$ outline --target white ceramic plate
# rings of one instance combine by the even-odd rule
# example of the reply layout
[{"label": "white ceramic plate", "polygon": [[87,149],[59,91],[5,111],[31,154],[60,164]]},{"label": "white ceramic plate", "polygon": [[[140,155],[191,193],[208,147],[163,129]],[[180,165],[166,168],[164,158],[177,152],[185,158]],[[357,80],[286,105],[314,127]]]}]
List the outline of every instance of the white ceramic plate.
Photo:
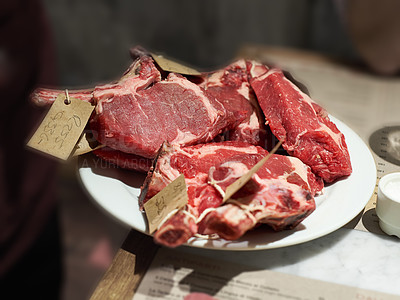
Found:
[{"label": "white ceramic plate", "polygon": [[[358,215],[363,209],[372,195],[376,181],[376,168],[374,160],[368,148],[358,135],[343,123],[331,116],[331,119],[344,134],[349,150],[353,169],[353,173],[347,178],[326,187],[323,195],[316,197],[317,209],[299,225],[296,229],[279,232],[274,232],[263,226],[258,229],[248,233],[236,241],[227,241],[222,239],[212,240],[193,238],[188,241],[187,245],[212,249],[231,250],[251,250],[283,247],[297,244],[312,240],[330,233],[346,224]],[[116,168],[98,159],[94,159],[86,156],[81,158],[78,167],[79,176],[84,186],[93,199],[106,211],[120,221],[141,232],[147,233],[147,222],[145,216],[139,211],[138,196],[145,176],[141,174]]]}]

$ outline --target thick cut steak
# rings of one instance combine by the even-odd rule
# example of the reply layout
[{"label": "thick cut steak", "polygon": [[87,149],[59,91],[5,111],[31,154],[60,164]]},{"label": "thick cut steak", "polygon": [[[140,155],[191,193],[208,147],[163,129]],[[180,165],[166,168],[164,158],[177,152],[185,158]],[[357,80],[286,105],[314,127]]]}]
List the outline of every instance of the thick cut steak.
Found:
[{"label": "thick cut steak", "polygon": [[[225,190],[228,185],[244,174],[269,152],[261,147],[242,142],[226,141],[228,142],[212,143],[182,147],[177,146],[169,147],[164,147],[157,160],[154,169],[146,179],[141,197],[141,206],[181,174],[184,174],[189,198],[185,212],[180,211],[170,217],[160,227],[154,236],[156,242],[172,247],[178,246],[197,233],[213,233],[217,232],[215,224],[218,217],[214,212],[218,212],[225,207],[235,206],[240,212],[250,218],[251,224],[242,227],[242,233],[250,229],[260,222],[269,224],[277,230],[294,227],[315,209],[314,195],[323,188],[323,183],[311,171],[309,167],[296,158],[278,155],[273,155],[265,164],[240,191],[235,194],[232,198],[244,205],[255,206],[257,210],[244,211],[243,207],[232,204],[223,205],[221,191]],[[233,215],[231,220],[234,224],[237,219]]]},{"label": "thick cut steak", "polygon": [[234,124],[236,120],[244,119],[238,124],[229,130],[225,135],[228,140],[235,141],[240,141],[247,142],[254,145],[265,146],[266,129],[263,115],[252,90],[249,84],[245,60],[239,60],[216,72],[204,74],[202,77],[202,81],[199,85],[206,90],[207,94],[211,94],[222,103],[226,110],[231,123]]},{"label": "thick cut steak", "polygon": [[202,89],[182,76],[170,73],[167,79],[159,81],[160,74],[155,67],[151,58],[143,55],[136,63],[141,65],[133,68],[135,72],[130,71],[129,76],[125,75],[121,81],[114,85],[97,87],[93,93],[93,97],[96,103],[96,113],[91,122],[91,126],[98,141],[114,149],[150,158],[155,156],[163,142],[174,144],[186,145],[207,142],[219,134],[229,125],[225,117],[226,112],[223,106],[215,98],[207,96]]},{"label": "thick cut steak", "polygon": [[254,62],[248,64],[251,85],[254,90],[267,122],[272,132],[279,140],[283,141],[283,148],[291,155],[297,157],[310,166],[313,172],[322,178],[327,182],[332,182],[337,179],[351,174],[352,170],[349,153],[346,145],[344,136],[330,120],[326,111],[315,102],[284,76],[281,70],[275,69],[269,69],[265,66]]},{"label": "thick cut steak", "polygon": [[[172,144],[189,145],[211,141],[214,137],[244,119],[229,119],[223,105],[210,94],[205,93],[204,89],[182,76],[172,73],[165,79],[161,79],[161,74],[154,64],[153,59],[149,56],[142,55],[132,64],[119,81],[115,83],[96,86],[93,91],[69,91],[70,95],[96,104],[95,112],[90,121],[90,126],[96,139],[102,144],[119,151],[153,159],[163,142],[168,142]],[[51,104],[60,92],[44,89],[40,89],[32,94],[32,100],[38,104]]]},{"label": "thick cut steak", "polygon": [[[243,188],[232,196],[225,205],[221,206],[207,214],[200,223],[198,231],[204,234],[217,234],[221,237],[228,240],[235,240],[258,224],[267,224],[276,231],[294,228],[310,214],[315,208],[313,196],[322,190],[323,184],[322,180],[314,175],[309,167],[304,164],[298,159],[293,157],[277,155],[273,155]],[[211,170],[209,174],[210,180],[225,190],[228,185],[239,178],[248,167],[239,162],[229,161]]]}]

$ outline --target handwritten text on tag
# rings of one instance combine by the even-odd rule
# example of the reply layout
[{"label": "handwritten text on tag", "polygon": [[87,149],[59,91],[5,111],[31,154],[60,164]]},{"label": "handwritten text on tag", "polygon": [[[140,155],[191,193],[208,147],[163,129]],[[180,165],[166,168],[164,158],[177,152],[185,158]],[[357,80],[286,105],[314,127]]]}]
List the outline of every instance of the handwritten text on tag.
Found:
[{"label": "handwritten text on tag", "polygon": [[67,160],[71,154],[83,131],[94,108],[90,103],[79,100],[80,99],[69,98],[69,102],[65,101],[67,97],[63,94],[60,94],[52,105],[39,127],[29,141],[27,146],[64,160]]},{"label": "handwritten text on tag", "polygon": [[188,200],[185,181],[183,173],[180,176],[168,185],[157,194],[145,203],[144,206],[148,221],[149,225],[149,233],[153,233],[157,228],[162,221],[167,217],[169,213],[175,209],[178,209],[186,205]]}]

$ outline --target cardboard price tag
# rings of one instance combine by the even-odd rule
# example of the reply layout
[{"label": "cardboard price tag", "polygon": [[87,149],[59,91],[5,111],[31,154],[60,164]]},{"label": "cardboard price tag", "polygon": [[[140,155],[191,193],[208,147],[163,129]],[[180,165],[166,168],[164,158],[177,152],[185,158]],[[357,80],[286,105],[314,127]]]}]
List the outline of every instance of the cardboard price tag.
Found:
[{"label": "cardboard price tag", "polygon": [[105,145],[100,144],[93,136],[90,132],[84,132],[81,136],[78,142],[72,155],[77,156],[85,154],[97,149],[104,147]]},{"label": "cardboard price tag", "polygon": [[81,100],[73,98],[69,98],[67,93],[65,94],[60,94],[55,101],[46,115],[39,127],[29,141],[27,145],[30,147],[58,158],[65,160],[69,158],[85,127],[94,108],[91,103],[85,102]]},{"label": "cardboard price tag", "polygon": [[158,55],[151,53],[151,55],[156,62],[160,67],[161,69],[165,71],[172,72],[185,75],[199,75],[202,73],[192,68],[188,67],[159,55]]},{"label": "cardboard price tag", "polygon": [[277,150],[281,145],[283,141],[279,141],[276,145],[271,152],[270,152],[262,159],[255,165],[245,174],[239,178],[234,182],[227,187],[223,198],[223,202],[227,201],[229,199],[241,188],[247,183],[250,179],[265,163]]},{"label": "cardboard price tag", "polygon": [[157,194],[145,203],[144,206],[149,225],[149,233],[152,234],[156,230],[159,225],[168,215],[172,211],[183,207],[187,204],[188,198],[186,188],[185,179],[183,173],[180,176],[168,185]]}]

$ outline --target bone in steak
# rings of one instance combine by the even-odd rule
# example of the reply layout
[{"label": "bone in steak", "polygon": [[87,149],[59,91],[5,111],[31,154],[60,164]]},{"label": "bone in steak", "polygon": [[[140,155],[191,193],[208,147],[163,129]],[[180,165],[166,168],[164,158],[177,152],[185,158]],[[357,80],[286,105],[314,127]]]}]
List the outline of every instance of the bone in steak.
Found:
[{"label": "bone in steak", "polygon": [[[36,88],[30,96],[31,100],[35,105],[44,107],[51,106],[56,99],[59,94],[65,94],[66,92],[62,90],[49,89],[45,88]],[[86,90],[74,90],[68,91],[69,97],[79,99],[83,101],[89,102],[91,103],[93,99],[92,90],[88,89]]]},{"label": "bone in steak", "polygon": [[[148,175],[141,197],[141,206],[181,174],[184,174],[189,198],[186,212],[180,211],[167,219],[154,234],[155,241],[166,246],[175,247],[185,242],[196,233],[209,233],[217,232],[216,227],[217,212],[232,205],[242,212],[243,208],[230,204],[222,206],[222,196],[216,187],[215,182],[223,191],[231,183],[244,174],[268,153],[265,149],[242,142],[227,141],[219,143],[212,143],[182,147],[177,146],[165,147],[156,162],[154,170]],[[242,234],[253,227],[258,223],[267,223],[277,230],[294,227],[315,209],[314,194],[322,189],[323,185],[322,180],[316,178],[309,168],[296,158],[278,155],[273,155],[242,189],[235,194],[232,198],[250,207],[249,211],[244,213],[252,223],[247,225],[248,219],[241,222],[241,228]]]},{"label": "bone in steak", "polygon": [[[208,142],[228,128],[232,127],[243,119],[232,120],[228,118],[225,109],[222,104],[211,95],[207,95],[202,88],[178,74],[170,73],[167,78],[163,80],[151,57],[142,55],[129,68],[118,82],[97,86],[93,91],[75,92],[70,90],[70,95],[96,104],[95,113],[89,122],[94,136],[99,142],[113,149],[153,159],[163,142],[186,145]],[[32,94],[32,100],[38,104],[51,103],[61,91],[40,89]]]},{"label": "bone in steak", "polygon": [[[217,208],[206,215],[199,225],[198,231],[204,234],[215,234],[227,240],[235,240],[258,224],[267,224],[276,231],[294,228],[316,208],[312,197],[322,189],[323,185],[322,179],[314,175],[309,167],[296,158],[287,156],[273,155],[266,163],[264,167],[254,175],[251,181],[229,199],[226,204]],[[241,176],[236,170],[241,168],[240,163],[229,162],[212,169],[209,174],[209,180],[217,184],[224,190],[230,184]]]},{"label": "bone in steak", "polygon": [[248,81],[246,65],[246,61],[242,59],[237,61],[218,71],[204,74],[202,76],[202,82],[198,84],[206,90],[207,94],[210,94],[220,101],[225,108],[232,124],[237,120],[244,118],[242,122],[229,130],[225,135],[227,140],[236,141],[243,141],[254,145],[265,146],[266,131],[264,123],[264,119],[263,115]]},{"label": "bone in steak", "polygon": [[249,62],[248,66],[250,78],[250,83],[256,95],[267,122],[272,132],[279,140],[283,141],[283,148],[291,155],[299,158],[305,163],[310,166],[313,172],[322,178],[327,182],[332,182],[341,177],[346,176],[351,174],[352,170],[349,153],[346,145],[344,136],[330,120],[326,111],[317,104],[284,76],[281,70],[275,69],[269,69],[265,66],[255,62]]},{"label": "bone in steak", "polygon": [[182,76],[172,73],[164,80],[160,80],[160,73],[155,67],[151,58],[146,56],[141,56],[133,68],[117,84],[97,87],[93,93],[93,98],[97,104],[95,117],[91,119],[91,126],[98,141],[114,149],[150,158],[154,157],[164,141],[174,144],[187,145],[208,142],[230,125],[225,118],[226,112],[223,106],[215,98],[207,96],[202,89]]}]

